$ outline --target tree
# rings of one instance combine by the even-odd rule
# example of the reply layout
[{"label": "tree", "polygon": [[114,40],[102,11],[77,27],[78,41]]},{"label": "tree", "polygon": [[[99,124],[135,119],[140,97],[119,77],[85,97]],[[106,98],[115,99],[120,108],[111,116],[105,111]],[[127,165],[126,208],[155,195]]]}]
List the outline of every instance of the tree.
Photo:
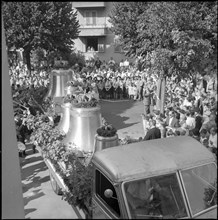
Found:
[{"label": "tree", "polygon": [[170,71],[185,75],[195,72],[198,72],[204,74],[206,70],[215,70],[217,67],[217,2],[213,1],[214,2],[155,2],[141,3],[142,10],[131,11],[130,7],[135,8],[141,4],[139,2],[117,3],[115,9],[113,9],[110,21],[114,27],[113,28],[115,34],[119,34],[122,42],[126,45],[128,50],[127,55],[138,56],[142,56],[144,60],[159,72],[165,70],[164,72],[169,74]]},{"label": "tree", "polygon": [[145,2],[118,2],[114,3],[113,8],[110,13],[109,16],[109,21],[112,25],[111,30],[114,34],[120,37],[119,42],[125,51],[127,51],[125,55],[130,56],[130,57],[135,55],[140,46],[141,46],[139,41],[138,43],[138,34],[137,24],[139,20],[139,15],[141,15],[144,11],[146,7],[147,3]]},{"label": "tree", "polygon": [[32,50],[38,49],[39,47],[46,50],[48,54],[53,51],[59,52],[61,53],[70,52],[71,48],[74,43],[73,40],[78,37],[78,33],[79,23],[76,16],[77,16],[76,12],[72,12],[72,6],[70,2],[3,2],[3,16],[5,28],[6,36],[6,41],[8,48],[15,47],[16,49],[23,48],[24,50],[24,55],[29,71],[31,70],[30,55]]}]

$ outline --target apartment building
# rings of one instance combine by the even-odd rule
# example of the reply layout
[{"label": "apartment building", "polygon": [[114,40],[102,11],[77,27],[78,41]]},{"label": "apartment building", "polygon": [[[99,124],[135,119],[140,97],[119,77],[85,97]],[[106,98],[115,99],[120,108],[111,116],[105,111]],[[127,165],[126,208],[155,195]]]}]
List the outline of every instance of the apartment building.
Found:
[{"label": "apartment building", "polygon": [[77,11],[78,20],[80,25],[80,30],[79,37],[74,41],[75,43],[74,47],[79,51],[85,55],[86,59],[94,58],[98,56],[102,60],[109,61],[111,56],[116,62],[120,62],[121,60],[126,58],[121,48],[117,42],[117,37],[108,29],[111,27],[111,23],[109,21],[109,14],[113,6],[113,2],[89,2],[72,2],[73,9]]}]

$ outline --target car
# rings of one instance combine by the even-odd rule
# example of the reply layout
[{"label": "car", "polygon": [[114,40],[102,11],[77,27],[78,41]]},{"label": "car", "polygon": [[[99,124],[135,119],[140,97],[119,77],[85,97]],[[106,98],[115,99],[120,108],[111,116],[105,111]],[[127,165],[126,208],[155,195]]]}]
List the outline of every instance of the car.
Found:
[{"label": "car", "polygon": [[94,207],[92,215],[94,219],[104,218],[115,219],[157,219],[174,218],[178,219],[183,218],[217,218],[217,164],[215,156],[205,147],[199,142],[193,138],[188,136],[182,136],[178,137],[172,137],[139,142],[120,146],[116,146],[95,152],[92,159],[94,167],[94,180],[93,203]]}]

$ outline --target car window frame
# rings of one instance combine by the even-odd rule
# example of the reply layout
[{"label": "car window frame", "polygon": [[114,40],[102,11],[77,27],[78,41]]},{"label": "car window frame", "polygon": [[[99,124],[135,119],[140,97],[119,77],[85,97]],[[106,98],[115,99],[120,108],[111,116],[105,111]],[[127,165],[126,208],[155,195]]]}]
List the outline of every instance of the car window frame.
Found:
[{"label": "car window frame", "polygon": [[[104,175],[106,174],[102,172],[103,171],[97,168],[95,168],[95,173],[94,175],[95,181],[94,180],[95,184],[94,188],[95,186],[94,194],[95,200],[99,201],[101,205],[100,208],[104,210],[103,211],[104,213],[106,209],[108,211],[105,213],[109,212],[111,216],[113,216],[114,219],[117,219],[122,218],[122,211],[120,202],[119,197],[119,193],[117,189],[116,184],[111,181],[107,176],[108,175]],[[112,207],[109,206],[97,192],[96,189],[96,171],[97,171],[107,179],[111,184],[113,186],[117,196],[118,204],[120,211],[120,216],[114,209],[112,212]],[[104,209],[102,208],[103,206],[104,208]]]},{"label": "car window frame", "polygon": [[209,162],[207,163],[201,164],[193,166],[190,167],[185,169],[179,170],[178,175],[179,173],[179,176],[182,186],[185,196],[185,197],[188,207],[191,217],[192,218],[194,218],[208,212],[209,211],[214,209],[217,208],[217,204],[201,211],[195,214],[193,214],[192,208],[190,204],[189,197],[188,197],[184,182],[183,180],[182,171],[190,170],[191,169],[202,166],[212,164],[214,164],[217,170],[217,164],[214,162]]}]

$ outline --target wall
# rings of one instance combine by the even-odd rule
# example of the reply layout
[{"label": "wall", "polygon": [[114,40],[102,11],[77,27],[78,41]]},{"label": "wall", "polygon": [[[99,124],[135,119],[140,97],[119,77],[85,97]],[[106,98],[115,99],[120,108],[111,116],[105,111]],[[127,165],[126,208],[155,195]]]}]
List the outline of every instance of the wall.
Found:
[{"label": "wall", "polygon": [[13,107],[9,77],[8,63],[6,51],[5,34],[3,24],[3,18],[2,20],[2,219],[24,219],[24,205],[22,188],[20,164],[18,154],[18,149],[17,145],[15,125],[14,118]]}]

